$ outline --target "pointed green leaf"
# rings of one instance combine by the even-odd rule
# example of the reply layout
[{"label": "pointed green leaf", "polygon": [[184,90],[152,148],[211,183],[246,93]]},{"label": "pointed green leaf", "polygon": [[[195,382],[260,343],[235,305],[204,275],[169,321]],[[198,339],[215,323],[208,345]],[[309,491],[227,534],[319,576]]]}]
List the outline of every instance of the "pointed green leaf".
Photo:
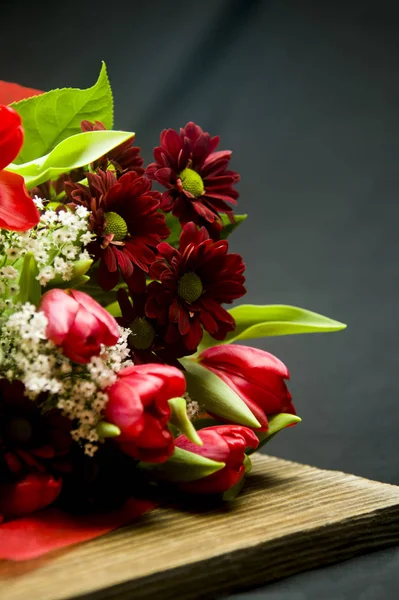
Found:
[{"label": "pointed green leaf", "polygon": [[[166,241],[171,245],[176,248],[179,244],[179,239],[182,229],[179,219],[170,213],[165,214],[167,227],[170,229],[170,234]],[[223,226],[221,233],[221,239],[225,239],[247,218],[247,214],[241,215],[234,215],[235,221],[234,223],[231,223],[228,218],[226,214],[220,214]]]},{"label": "pointed green leaf", "polygon": [[175,447],[173,455],[165,462],[161,463],[152,463],[140,462],[138,466],[141,469],[146,471],[157,478],[173,482],[185,482],[197,480],[212,474],[220,470],[225,467],[225,463],[215,461],[203,456]]},{"label": "pointed green leaf", "polygon": [[241,340],[252,339],[271,336],[277,336],[308,333],[314,333],[340,331],[346,328],[345,324],[305,309],[287,305],[266,305],[262,306],[252,305],[240,305],[229,311],[236,321],[236,326],[234,331],[227,334],[226,338],[222,342],[215,340],[205,333],[198,351],[216,345],[230,343]]},{"label": "pointed green leaf", "polygon": [[234,223],[231,223],[226,214],[221,215],[223,225],[223,229],[221,233],[221,239],[225,239],[240,225],[245,221],[248,215],[247,214],[239,215],[234,215]]},{"label": "pointed green leaf", "polygon": [[39,304],[41,296],[41,287],[39,282],[36,278],[39,272],[34,255],[30,252],[25,254],[21,271],[19,282],[19,293],[17,297],[17,301],[23,303],[30,302],[36,306]]},{"label": "pointed green leaf", "polygon": [[22,119],[25,133],[25,141],[22,149],[16,161],[19,164],[27,162],[47,154],[63,140],[81,131],[80,124],[82,120],[101,121],[107,129],[111,129],[113,125],[113,97],[107,74],[105,63],[103,63],[99,77],[94,86],[84,90],[73,88],[56,89],[12,104],[13,108],[19,113]]},{"label": "pointed green leaf", "polygon": [[182,432],[189,440],[202,447],[203,443],[196,430],[193,424],[190,420],[187,414],[187,404],[185,398],[180,397],[168,399],[168,402],[172,412],[170,422]]},{"label": "pointed green leaf", "polygon": [[[260,441],[258,448],[255,450],[258,450],[271,440],[277,433],[286,428],[290,426],[301,422],[303,420],[301,418],[295,415],[286,413],[281,413],[268,417],[269,427],[266,432],[255,432]],[[253,449],[249,449],[246,454],[251,454],[255,451]]]},{"label": "pointed green leaf", "polygon": [[259,428],[260,424],[251,411],[240,397],[220,378],[214,373],[193,360],[188,358],[183,358],[179,360],[186,370],[184,374],[186,379],[188,392],[209,412],[228,421],[250,427]]},{"label": "pointed green leaf", "polygon": [[60,175],[73,169],[83,167],[96,160],[117,146],[131,138],[133,134],[131,132],[115,131],[91,131],[74,135],[63,141],[47,155],[27,163],[19,164],[10,164],[6,169],[24,176],[26,187],[30,189],[50,179],[55,179]]}]

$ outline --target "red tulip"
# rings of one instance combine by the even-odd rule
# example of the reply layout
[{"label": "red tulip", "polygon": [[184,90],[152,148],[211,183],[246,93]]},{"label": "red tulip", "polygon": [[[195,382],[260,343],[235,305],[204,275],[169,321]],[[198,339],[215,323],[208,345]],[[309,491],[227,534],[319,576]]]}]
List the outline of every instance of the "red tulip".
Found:
[{"label": "red tulip", "polygon": [[0,104],[4,104],[7,105],[34,96],[44,93],[35,89],[25,87],[18,84],[4,81],[0,80]]},{"label": "red tulip", "polygon": [[106,346],[112,346],[116,344],[119,338],[119,331],[118,326],[114,318],[92,298],[85,293],[75,290],[64,291],[59,289],[53,289],[43,295],[39,309],[44,312],[48,320],[46,334],[49,339],[62,348],[64,354],[73,361],[82,364],[88,363],[92,357],[100,354],[102,343]]},{"label": "red tulip", "polygon": [[23,177],[14,173],[3,171],[15,158],[21,149],[23,141],[23,130],[20,116],[11,108],[0,104],[0,228],[16,231],[25,231],[37,225],[40,217],[38,210],[26,190]]},{"label": "red tulip", "polygon": [[185,379],[183,373],[178,369],[172,366],[153,364],[145,364],[125,368],[118,373],[118,379],[107,391],[109,399],[105,411],[106,420],[117,426],[121,431],[121,435],[114,439],[125,453],[140,460],[148,462],[163,462],[173,453],[174,447],[173,437],[168,428],[168,423],[171,413],[168,400],[173,397],[180,397],[185,391]]},{"label": "red tulip", "polygon": [[271,354],[260,349],[238,345],[227,344],[213,347],[201,352],[199,358],[200,364],[216,374],[236,392],[247,405],[261,424],[262,428],[267,430],[268,424],[267,415],[282,413],[289,413],[296,414],[295,409],[291,401],[292,398],[283,379],[289,379],[289,373],[287,368],[281,361]]},{"label": "red tulip", "polygon": [[14,483],[0,484],[0,520],[21,517],[40,510],[53,503],[60,493],[62,484],[62,480],[56,480],[51,476],[47,474],[31,473],[24,480]]},{"label": "red tulip", "polygon": [[188,451],[211,459],[216,461],[225,463],[225,467],[218,471],[201,479],[189,482],[180,483],[179,487],[188,492],[208,494],[222,493],[239,483],[245,474],[244,460],[246,447],[256,449],[259,441],[254,432],[248,428],[238,425],[222,425],[202,429],[197,432],[203,443],[202,447],[195,444],[182,435],[175,440],[176,446]]}]

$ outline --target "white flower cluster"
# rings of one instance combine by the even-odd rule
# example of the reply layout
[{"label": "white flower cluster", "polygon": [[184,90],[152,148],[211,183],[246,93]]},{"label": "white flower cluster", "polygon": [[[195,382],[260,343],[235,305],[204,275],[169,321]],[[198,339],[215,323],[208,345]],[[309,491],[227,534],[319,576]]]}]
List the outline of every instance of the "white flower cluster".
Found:
[{"label": "white flower cluster", "polygon": [[[0,295],[7,291],[12,295],[18,292],[16,285],[17,270],[13,266],[21,263],[21,258],[28,252],[33,253],[39,270],[37,278],[43,287],[57,277],[64,281],[69,281],[73,275],[74,261],[90,259],[88,252],[81,249],[93,239],[93,235],[88,229],[88,220],[90,213],[85,207],[80,206],[73,212],[66,210],[57,211],[50,209],[44,211],[37,226],[29,231],[22,233],[3,231],[0,236],[0,255],[5,256],[5,261],[2,269],[12,269],[15,273],[12,279],[11,271],[7,274],[0,271]],[[39,210],[44,208],[41,198],[35,197],[34,201]],[[8,286],[4,288],[7,277],[11,281]]]},{"label": "white flower cluster", "polygon": [[188,418],[192,421],[193,420],[197,417],[201,410],[199,403],[190,396],[188,392],[185,392],[182,397],[186,400],[186,409]]},{"label": "white flower cluster", "polygon": [[0,376],[11,380],[18,379],[25,385],[26,395],[44,411],[54,408],[59,408],[63,414],[73,421],[75,427],[71,433],[74,440],[84,445],[85,453],[92,457],[100,442],[96,427],[103,417],[103,412],[108,400],[106,389],[115,382],[117,372],[122,368],[133,364],[128,360],[129,352],[127,340],[131,330],[120,328],[120,339],[114,347],[103,347],[100,355],[93,357],[87,365],[77,365],[64,356],[59,348],[46,338],[47,317],[28,302],[9,317],[2,327],[0,337]]}]

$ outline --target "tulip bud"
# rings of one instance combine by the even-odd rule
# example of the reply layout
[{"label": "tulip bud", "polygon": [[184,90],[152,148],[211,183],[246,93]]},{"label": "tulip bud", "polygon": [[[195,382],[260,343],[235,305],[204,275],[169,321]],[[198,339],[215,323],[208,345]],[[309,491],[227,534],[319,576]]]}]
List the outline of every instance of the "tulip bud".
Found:
[{"label": "tulip bud", "polygon": [[[290,394],[284,380],[289,378],[288,368],[278,359],[271,354],[260,349],[238,345],[226,344],[213,347],[201,352],[198,358],[200,365],[216,375],[233,391],[239,396],[259,422],[265,431],[268,427],[268,416],[280,413],[290,413],[295,414],[295,409],[292,403]],[[209,410],[214,414],[218,415],[215,411]]]},{"label": "tulip bud", "polygon": [[85,293],[75,290],[64,291],[59,289],[54,289],[44,294],[39,309],[44,312],[48,320],[46,334],[49,339],[62,348],[64,354],[73,361],[82,364],[88,363],[92,357],[100,354],[102,345],[109,346],[115,345],[119,338],[119,330],[115,319],[102,307],[98,303]]},{"label": "tulip bud", "polygon": [[224,493],[240,483],[245,474],[247,461],[245,451],[249,448],[255,449],[258,445],[258,439],[252,430],[238,425],[222,425],[199,430],[198,434],[204,444],[200,447],[194,444],[184,436],[179,436],[175,441],[176,447],[220,463],[225,463],[225,467],[214,473],[192,481],[179,479],[179,487],[185,491],[203,494],[213,494]]},{"label": "tulip bud", "polygon": [[105,417],[108,422],[120,429],[120,435],[114,440],[125,453],[139,460],[156,463],[165,461],[172,455],[174,448],[174,440],[168,426],[171,416],[171,408],[168,401],[182,395],[185,391],[185,381],[183,373],[178,369],[171,366],[155,364],[144,364],[125,368],[118,372],[116,382],[107,389],[108,401],[105,411]]}]

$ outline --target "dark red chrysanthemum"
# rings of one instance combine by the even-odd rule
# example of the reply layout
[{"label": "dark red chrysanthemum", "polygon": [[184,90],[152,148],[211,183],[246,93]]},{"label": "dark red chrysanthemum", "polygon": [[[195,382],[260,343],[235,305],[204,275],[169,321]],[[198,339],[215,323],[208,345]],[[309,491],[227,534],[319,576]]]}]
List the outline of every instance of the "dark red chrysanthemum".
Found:
[{"label": "dark red chrysanthemum", "polygon": [[[140,147],[131,146],[135,136],[133,135],[131,138],[118,146],[96,161],[92,166],[95,170],[99,168],[105,170],[111,165],[113,166],[118,176],[122,175],[129,171],[134,171],[139,175],[143,175],[144,171],[143,165],[144,161],[140,154]],[[83,132],[92,131],[106,130],[106,127],[100,121],[96,121],[93,123],[85,120],[81,122],[81,128]]]},{"label": "dark red chrysanthemum", "polygon": [[118,181],[111,171],[104,172],[99,170],[96,174],[87,173],[88,185],[66,183],[65,188],[72,203],[86,206],[92,213],[90,217],[90,228],[97,235],[97,239],[89,244],[88,249],[95,259],[100,261],[98,275],[99,283],[104,290],[111,290],[119,282],[119,269],[125,279],[131,276],[135,266],[147,272],[155,257],[155,247],[170,234],[164,216],[158,211],[160,203],[160,193],[151,189],[151,182],[133,171],[127,172]]},{"label": "dark red chrysanthemum", "polygon": [[161,209],[166,212],[171,212],[184,224],[191,221],[206,227],[212,236],[216,237],[221,227],[219,213],[225,213],[233,220],[232,208],[229,204],[237,204],[238,193],[233,187],[239,180],[239,174],[227,169],[231,155],[231,151],[215,151],[219,141],[219,136],[212,137],[193,122],[189,122],[179,133],[172,129],[164,130],[160,137],[160,146],[154,149],[155,162],[149,165],[146,170],[147,176],[168,188],[162,195]]},{"label": "dark red chrysanthemum", "polygon": [[128,342],[134,364],[163,363],[179,367],[180,366],[176,359],[190,353],[181,341],[181,337],[177,334],[174,339],[165,339],[167,328],[159,324],[156,319],[148,318],[145,313],[145,306],[149,297],[145,273],[137,269],[128,281],[129,294],[125,289],[118,289],[117,297],[122,314],[117,320],[120,325],[131,330]]},{"label": "dark red chrysanthemum", "polygon": [[224,339],[228,331],[234,330],[235,322],[233,318],[220,304],[229,303],[245,294],[244,275],[245,266],[239,254],[228,254],[228,242],[224,240],[216,242],[212,240],[203,226],[199,231],[194,223],[189,223],[184,226],[180,239],[179,250],[175,249],[164,241],[158,247],[158,258],[150,268],[150,275],[154,280],[148,287],[149,298],[146,304],[146,315],[157,320],[159,324],[169,326],[165,340],[174,339],[177,332],[183,339],[184,343],[189,350],[196,349],[203,336],[202,326],[214,339]]}]

